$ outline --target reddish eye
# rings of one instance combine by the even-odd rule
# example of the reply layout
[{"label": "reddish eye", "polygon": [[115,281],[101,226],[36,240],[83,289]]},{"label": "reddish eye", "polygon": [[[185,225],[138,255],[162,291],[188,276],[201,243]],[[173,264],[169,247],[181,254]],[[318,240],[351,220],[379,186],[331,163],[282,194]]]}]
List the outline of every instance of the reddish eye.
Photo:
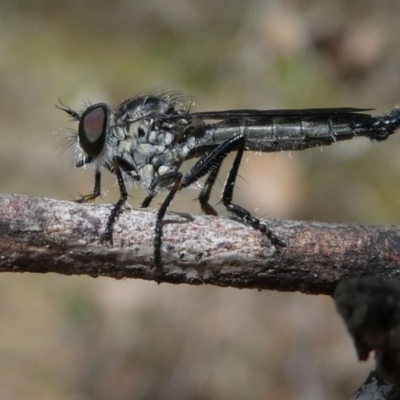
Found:
[{"label": "reddish eye", "polygon": [[84,122],[84,130],[86,134],[87,140],[90,142],[95,142],[103,132],[105,120],[105,111],[101,108],[97,108],[88,113],[85,117]]},{"label": "reddish eye", "polygon": [[79,145],[90,157],[95,157],[101,154],[106,144],[109,115],[109,110],[108,105],[101,103],[88,107],[82,115],[79,126]]}]

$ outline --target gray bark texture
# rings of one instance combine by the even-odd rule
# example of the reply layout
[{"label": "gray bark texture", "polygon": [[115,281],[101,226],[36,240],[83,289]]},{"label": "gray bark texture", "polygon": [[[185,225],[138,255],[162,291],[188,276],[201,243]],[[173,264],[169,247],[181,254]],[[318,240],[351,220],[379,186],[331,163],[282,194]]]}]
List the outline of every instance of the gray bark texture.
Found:
[{"label": "gray bark texture", "polygon": [[[267,289],[331,295],[340,279],[368,277],[384,280],[397,280],[400,276],[400,228],[392,226],[371,226],[331,224],[312,222],[267,220],[268,226],[287,243],[287,247],[278,252],[261,233],[237,221],[227,218],[168,213],[164,221],[162,254],[163,260],[163,273],[159,274],[152,263],[156,214],[155,210],[139,210],[125,209],[118,218],[114,228],[113,243],[103,243],[99,240],[111,210],[111,205],[84,204],[18,195],[0,195],[0,272],[27,272],[44,273],[51,272],[69,275],[109,276],[117,279],[136,278],[178,284],[182,283],[198,285],[205,284],[243,288]],[[378,381],[373,373],[354,395],[353,399],[398,399],[398,388]]]},{"label": "gray bark texture", "polygon": [[0,272],[30,272],[43,273],[52,272],[70,275],[108,276],[115,278],[137,278],[171,283],[204,284],[242,288],[268,289],[318,294],[331,294],[340,278],[376,277],[382,279],[400,279],[400,228],[392,226],[379,226],[343,225],[312,222],[267,220],[268,224],[279,237],[286,241],[287,247],[278,252],[261,233],[230,218],[168,213],[164,221],[162,254],[163,264],[163,274],[159,276],[152,262],[156,211],[124,209],[114,227],[113,243],[103,243],[99,240],[112,206],[108,205],[83,204],[17,195],[0,195]]}]

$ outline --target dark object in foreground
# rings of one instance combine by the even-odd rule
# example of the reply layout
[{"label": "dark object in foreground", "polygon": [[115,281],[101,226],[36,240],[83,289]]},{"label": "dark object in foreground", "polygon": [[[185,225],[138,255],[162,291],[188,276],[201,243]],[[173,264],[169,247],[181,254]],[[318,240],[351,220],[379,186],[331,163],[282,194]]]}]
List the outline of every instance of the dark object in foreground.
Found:
[{"label": "dark object in foreground", "polygon": [[[78,132],[72,132],[66,143],[66,147],[72,147],[74,154],[78,155],[76,167],[93,164],[95,172],[94,192],[80,198],[83,203],[101,195],[101,169],[107,169],[117,177],[120,193],[120,198],[110,214],[102,238],[112,242],[114,223],[128,197],[125,183],[139,182],[147,196],[141,206],[147,208],[160,190],[166,189],[168,193],[158,211],[155,229],[154,252],[154,263],[161,273],[161,252],[164,217],[169,206],[177,192],[192,185],[207,176],[198,198],[203,212],[209,215],[216,215],[216,211],[209,203],[209,197],[224,159],[233,151],[237,151],[222,194],[222,202],[228,211],[243,222],[264,234],[278,251],[287,244],[274,234],[267,224],[252,216],[247,210],[233,203],[233,191],[244,151],[269,152],[291,151],[332,144],[337,141],[352,139],[357,136],[364,136],[379,141],[387,139],[400,125],[400,109],[396,108],[384,116],[370,116],[365,109],[343,108],[288,110],[231,110],[216,112],[190,113],[191,102],[188,98],[169,93],[155,93],[128,99],[113,110],[105,103],[92,104],[80,113],[67,107],[61,108],[80,123]],[[200,158],[187,174],[180,173],[182,162],[194,158]]]},{"label": "dark object in foreground", "polygon": [[400,282],[387,282],[371,278],[363,279],[344,279],[338,285],[334,293],[334,298],[338,311],[343,318],[352,337],[360,360],[367,360],[371,351],[375,351],[376,367],[376,376],[390,383],[400,384]]},{"label": "dark object in foreground", "polygon": [[372,371],[364,382],[351,398],[351,400],[400,400],[400,387],[396,385],[387,383],[385,382],[378,376],[376,371]]}]

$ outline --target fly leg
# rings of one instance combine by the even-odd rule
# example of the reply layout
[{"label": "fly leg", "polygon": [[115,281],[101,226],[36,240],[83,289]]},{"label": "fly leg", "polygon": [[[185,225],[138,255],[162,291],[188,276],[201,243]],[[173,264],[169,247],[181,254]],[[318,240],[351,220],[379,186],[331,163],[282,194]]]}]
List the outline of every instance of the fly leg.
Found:
[{"label": "fly leg", "polygon": [[156,222],[155,234],[154,249],[154,264],[160,274],[162,272],[161,259],[161,255],[163,219],[169,206],[171,203],[177,191],[181,188],[182,174],[179,172],[171,172],[163,175],[158,183],[159,185],[163,185],[167,184],[167,182],[172,180],[173,184],[168,194],[161,205],[157,213]]},{"label": "fly leg", "polygon": [[149,193],[143,201],[141,207],[141,208],[145,208],[149,207],[150,204],[156,195],[157,193],[157,188],[159,187],[163,187],[168,186],[174,182],[176,177],[176,172],[169,172],[154,179],[149,188]]},{"label": "fly leg", "polygon": [[211,170],[203,187],[198,198],[201,208],[206,215],[212,215],[216,216],[218,215],[214,208],[209,203],[209,199],[212,189],[217,177],[220,170],[222,164],[222,160],[219,165],[217,165]]},{"label": "fly leg", "polygon": [[[86,195],[81,195],[81,197],[75,201],[78,203],[83,203],[91,201],[95,199],[100,196],[101,196],[101,173],[99,169],[96,169],[95,174],[95,180],[93,192]],[[90,163],[94,160],[89,156],[82,159],[77,162],[76,167],[79,168],[86,165]]]},{"label": "fly leg", "polygon": [[244,148],[244,143],[239,149],[225,184],[222,196],[222,201],[225,207],[242,221],[246,224],[251,226],[255,229],[266,235],[267,237],[277,250],[281,247],[286,247],[286,243],[278,237],[262,222],[258,219],[252,216],[248,211],[232,202],[234,186],[245,147]]},{"label": "fly leg", "polygon": [[[77,203],[83,203],[88,202],[94,200],[101,195],[101,173],[99,169],[96,169],[95,174],[95,180],[93,192],[86,195],[82,195],[79,199],[76,200]],[[75,121],[80,121],[81,115],[77,112],[66,106],[59,100],[61,106],[56,105],[57,108],[64,111],[72,117]],[[76,167],[79,168],[88,164],[94,160],[91,156],[86,156],[78,161],[76,164]]]},{"label": "fly leg", "polygon": [[211,152],[201,157],[185,176],[178,172],[167,174],[169,179],[174,179],[171,189],[158,211],[156,224],[154,248],[154,263],[159,272],[162,272],[161,255],[162,235],[163,219],[169,206],[178,190],[184,189],[197,181],[207,174],[210,173],[205,186],[201,194],[201,205],[207,210],[213,209],[208,203],[208,198],[217,175],[223,161],[231,151],[238,150],[237,154],[229,174],[223,191],[222,200],[227,210],[236,215],[240,220],[265,234],[274,246],[278,249],[287,245],[280,239],[263,223],[258,219],[252,216],[248,211],[232,202],[233,191],[241,160],[245,147],[245,136],[241,134],[233,137],[227,140]]},{"label": "fly leg", "polygon": [[[112,242],[112,237],[114,224],[116,219],[120,212],[128,197],[127,191],[121,170],[127,171],[128,172],[136,170],[136,167],[121,157],[119,156],[113,156],[113,171],[116,176],[119,187],[120,193],[120,197],[118,201],[114,205],[110,215],[107,222],[105,230],[101,237],[101,241],[107,241]],[[139,180],[139,176],[132,175],[133,178]]]},{"label": "fly leg", "polygon": [[101,196],[101,174],[100,170],[96,170],[95,175],[95,180],[93,192],[86,195],[82,195],[79,199],[76,200],[77,203],[83,203],[91,201],[95,199],[100,196]]},{"label": "fly leg", "polygon": [[146,197],[142,203],[141,208],[145,208],[149,207],[150,204],[154,197],[155,197],[156,193],[155,190],[148,195]]},{"label": "fly leg", "polygon": [[159,274],[162,273],[161,258],[162,234],[163,222],[166,212],[176,193],[181,187],[181,183],[183,175],[179,172],[172,171],[155,179],[150,188],[150,193],[145,199],[142,204],[142,208],[148,207],[155,196],[157,192],[157,187],[163,187],[172,185],[168,194],[162,203],[157,213],[156,220],[154,247],[154,255],[153,262]]},{"label": "fly leg", "polygon": [[[172,172],[164,176],[163,179],[173,179],[174,181],[170,190],[167,196],[164,200],[157,214],[154,248],[154,264],[160,273],[162,270],[161,255],[163,219],[169,206],[178,190],[184,189],[197,181],[207,174],[219,169],[223,161],[230,152],[245,144],[245,135],[237,135],[227,140],[211,152],[201,157],[185,176],[178,172]],[[209,179],[209,189],[205,189],[206,194],[202,196],[206,199],[203,203],[207,204],[207,191],[210,192],[217,175],[212,175]]]}]

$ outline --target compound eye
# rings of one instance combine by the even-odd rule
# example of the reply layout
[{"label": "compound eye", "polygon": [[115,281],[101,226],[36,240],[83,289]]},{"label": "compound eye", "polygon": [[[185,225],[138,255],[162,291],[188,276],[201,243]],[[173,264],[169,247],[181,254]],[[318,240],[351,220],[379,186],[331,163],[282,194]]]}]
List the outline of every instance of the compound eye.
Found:
[{"label": "compound eye", "polygon": [[95,142],[101,135],[103,131],[105,118],[105,113],[102,108],[98,108],[93,110],[85,116],[84,123],[84,128],[88,141]]},{"label": "compound eye", "polygon": [[108,126],[109,112],[108,108],[106,104],[96,104],[86,109],[81,118],[79,126],[79,143],[82,148],[89,156],[96,157],[102,152],[106,143],[106,138]]}]

